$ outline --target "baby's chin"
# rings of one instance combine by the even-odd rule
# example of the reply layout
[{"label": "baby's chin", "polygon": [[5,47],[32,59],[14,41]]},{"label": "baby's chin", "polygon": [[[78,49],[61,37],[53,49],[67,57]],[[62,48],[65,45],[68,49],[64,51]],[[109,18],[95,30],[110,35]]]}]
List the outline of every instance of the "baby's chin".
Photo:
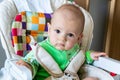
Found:
[{"label": "baby's chin", "polygon": [[68,49],[67,49],[64,47],[55,46],[56,49],[61,50],[70,50]]},{"label": "baby's chin", "polygon": [[70,46],[69,48],[67,47],[65,47],[65,45],[53,44],[54,47],[58,50],[70,50]]},{"label": "baby's chin", "polygon": [[56,46],[55,48],[59,50],[65,50],[65,48]]}]

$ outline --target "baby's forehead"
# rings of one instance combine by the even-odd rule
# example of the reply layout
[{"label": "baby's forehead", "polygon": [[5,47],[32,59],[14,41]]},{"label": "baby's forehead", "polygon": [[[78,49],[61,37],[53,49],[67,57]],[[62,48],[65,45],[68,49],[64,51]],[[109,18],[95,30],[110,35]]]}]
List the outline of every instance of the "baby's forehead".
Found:
[{"label": "baby's forehead", "polygon": [[[56,10],[53,14],[52,20],[50,21],[52,22],[53,19],[55,23],[55,21],[59,21],[58,17],[59,18],[63,18],[63,20],[71,21],[74,22],[75,25],[80,27],[77,28],[80,28],[82,31],[84,27],[84,17],[83,13],[80,8],[72,4],[66,4],[62,6]],[[55,17],[57,19],[54,20]]]},{"label": "baby's forehead", "polygon": [[83,13],[80,8],[72,4],[65,4],[63,5],[59,8],[53,13],[53,19],[54,17],[54,16],[58,16],[58,14],[64,14],[61,16],[67,17],[68,15],[68,19],[73,19],[80,20],[84,21],[84,17]]},{"label": "baby's forehead", "polygon": [[68,15],[82,17],[80,16],[84,16],[82,12],[79,7],[75,6],[76,5],[67,4],[65,5],[64,5],[59,8],[54,12],[57,13],[66,13]]}]

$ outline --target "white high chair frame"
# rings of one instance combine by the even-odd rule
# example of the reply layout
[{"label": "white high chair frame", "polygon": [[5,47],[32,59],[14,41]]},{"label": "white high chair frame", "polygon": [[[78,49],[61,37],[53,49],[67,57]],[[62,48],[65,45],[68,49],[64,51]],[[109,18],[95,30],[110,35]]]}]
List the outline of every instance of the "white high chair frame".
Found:
[{"label": "white high chair frame", "polygon": [[[32,75],[29,69],[25,68],[27,67],[16,66],[15,63],[16,60],[14,59],[18,59],[22,58],[16,55],[15,56],[15,52],[11,43],[11,39],[10,35],[11,29],[11,24],[13,19],[18,12],[16,7],[13,1],[11,0],[5,0],[1,3],[0,4],[0,37],[2,45],[5,51],[6,57],[7,55],[7,59],[5,64],[5,68],[9,66],[9,71],[13,71],[13,76],[17,79],[12,79],[15,80],[32,80]],[[94,66],[89,65],[86,65],[83,67],[86,71],[87,72],[87,76],[93,76],[97,77],[101,80],[116,80],[114,79],[113,78],[113,77],[109,75],[110,74],[103,70],[101,70],[103,69],[110,71],[114,72],[118,74],[120,74],[120,70],[116,70],[115,68],[116,66],[118,67],[120,66],[120,62],[112,59],[110,58],[106,58],[100,57],[100,59],[99,60],[94,62],[93,64]],[[94,24],[92,19],[90,15],[87,11],[83,10],[82,10],[85,16],[85,26],[83,34],[84,35],[82,45],[82,49],[87,50],[90,48],[91,43],[93,36],[93,28]],[[15,75],[18,73],[14,73],[14,72],[18,72],[22,74],[22,76]],[[114,64],[113,67],[109,67],[110,63]],[[103,62],[103,61],[106,62],[106,66]],[[102,69],[97,68],[98,67],[101,67]],[[17,69],[16,70],[18,71],[14,71],[13,70]],[[94,67],[96,66],[98,66],[96,67]]]}]

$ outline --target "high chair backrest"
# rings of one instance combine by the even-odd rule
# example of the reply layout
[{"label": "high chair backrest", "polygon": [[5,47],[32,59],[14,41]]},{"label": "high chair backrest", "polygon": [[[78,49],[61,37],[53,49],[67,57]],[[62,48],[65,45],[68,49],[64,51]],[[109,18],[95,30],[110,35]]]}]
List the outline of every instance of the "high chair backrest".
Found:
[{"label": "high chair backrest", "polygon": [[8,58],[12,58],[12,54],[14,54],[15,53],[12,45],[11,46],[12,42],[11,44],[11,38],[10,34],[11,30],[11,25],[12,21],[17,13],[17,9],[16,9],[15,5],[12,0],[4,0],[4,1],[0,3],[0,18],[1,16],[0,21],[0,37],[2,45],[5,51],[5,53],[7,57]]},{"label": "high chair backrest", "polygon": [[[1,3],[0,4],[0,18],[1,16],[0,21],[0,38],[2,42],[2,45],[5,50],[5,52],[7,56],[7,58],[12,58],[17,56],[15,53],[15,51],[12,45],[11,36],[11,28],[12,22],[15,16],[18,12],[14,3],[12,0],[5,0]],[[85,18],[85,25],[83,33],[82,45],[82,49],[86,50],[90,48],[91,43],[93,35],[93,21],[90,14],[85,10],[82,8],[81,8],[84,14]]]}]

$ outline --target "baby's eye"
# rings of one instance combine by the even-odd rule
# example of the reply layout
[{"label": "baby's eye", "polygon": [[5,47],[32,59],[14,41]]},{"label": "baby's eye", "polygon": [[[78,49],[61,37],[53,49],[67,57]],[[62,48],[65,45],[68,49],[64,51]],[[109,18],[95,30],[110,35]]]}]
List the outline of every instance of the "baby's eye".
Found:
[{"label": "baby's eye", "polygon": [[74,34],[70,33],[67,35],[70,37],[74,37]]},{"label": "baby's eye", "polygon": [[60,30],[56,29],[55,31],[56,33],[60,33]]}]

